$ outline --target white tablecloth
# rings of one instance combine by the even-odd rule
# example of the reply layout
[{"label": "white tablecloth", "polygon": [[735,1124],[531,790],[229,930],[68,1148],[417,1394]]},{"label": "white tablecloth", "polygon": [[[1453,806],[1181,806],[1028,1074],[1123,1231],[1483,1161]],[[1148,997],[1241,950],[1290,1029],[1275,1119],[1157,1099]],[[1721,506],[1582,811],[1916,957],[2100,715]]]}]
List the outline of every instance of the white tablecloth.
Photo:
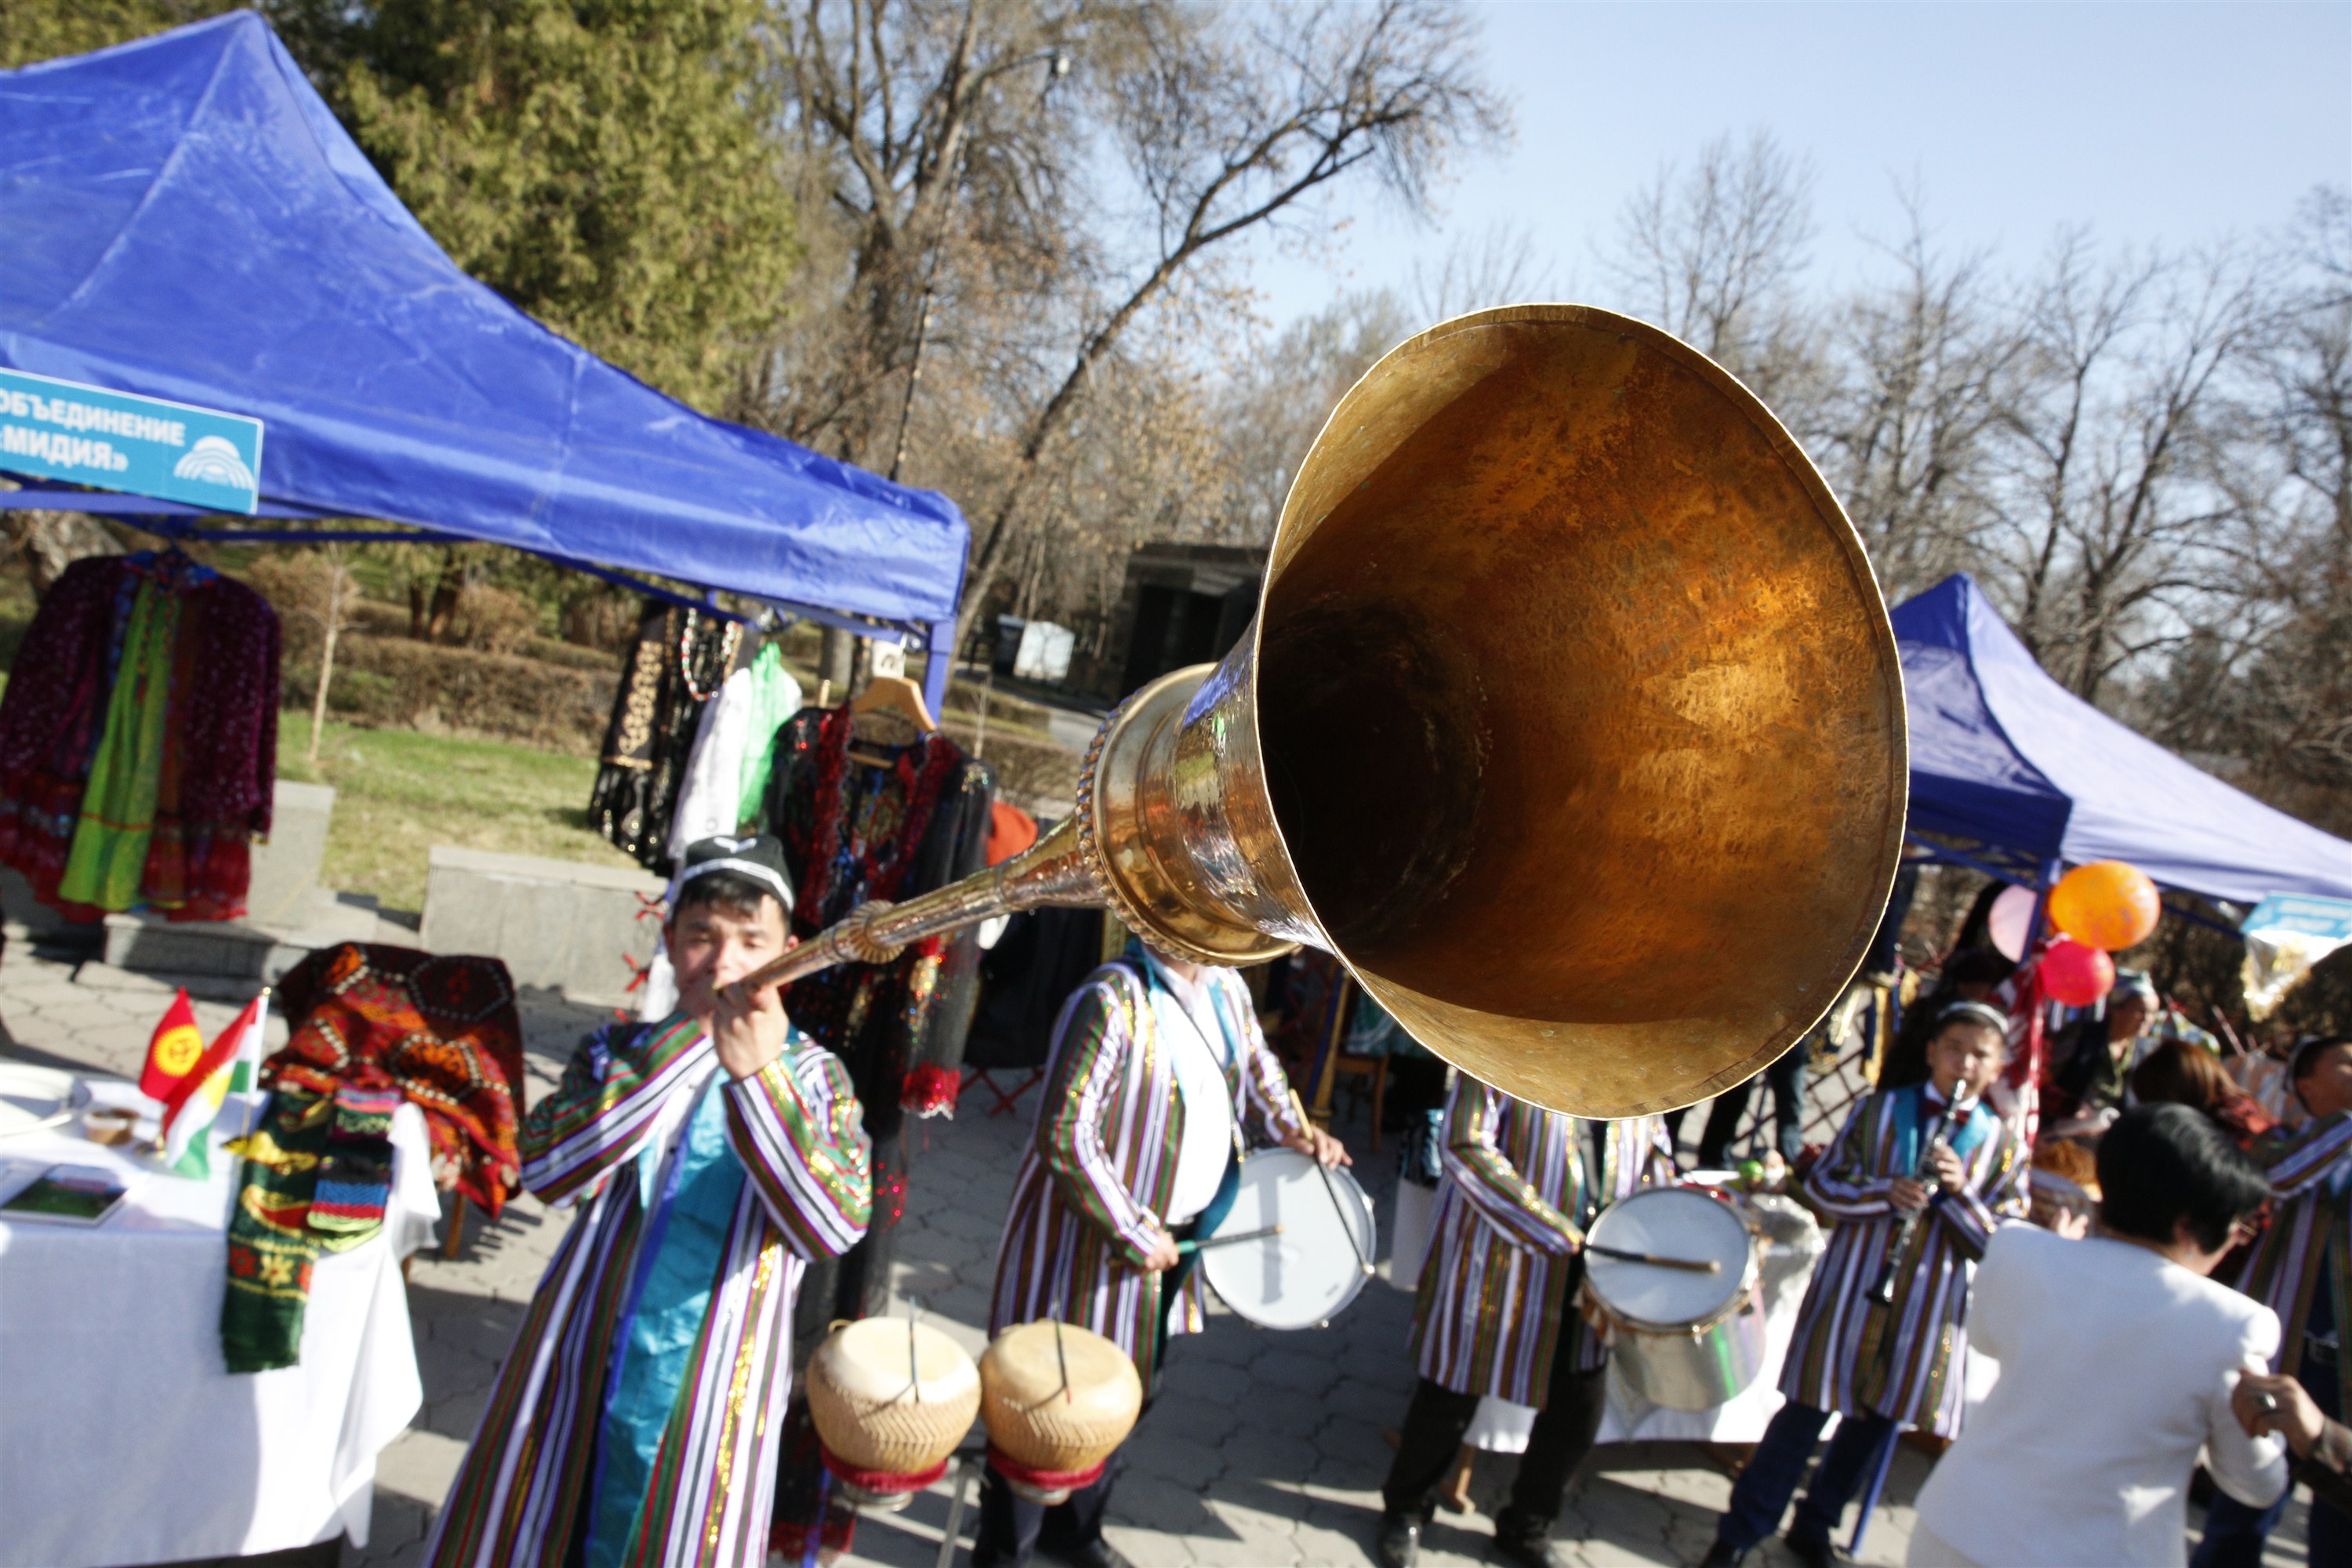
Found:
[{"label": "white tablecloth", "polygon": [[[233,1377],[224,1366],[217,1328],[225,1289],[226,1228],[238,1161],[214,1149],[208,1182],[172,1176],[153,1162],[86,1142],[72,1125],[0,1141],[13,1176],[61,1161],[117,1170],[131,1188],[123,1205],[96,1228],[29,1221],[0,1224],[0,1568],[101,1568],[275,1552],[346,1534],[358,1546],[367,1542],[376,1456],[420,1408],[422,1394],[398,1258],[429,1232],[438,1211],[422,1114],[404,1104],[394,1119],[394,1183],[383,1235],[347,1253],[322,1256],[315,1267],[298,1366]],[[245,1114],[234,1096],[221,1121],[233,1134]]]}]

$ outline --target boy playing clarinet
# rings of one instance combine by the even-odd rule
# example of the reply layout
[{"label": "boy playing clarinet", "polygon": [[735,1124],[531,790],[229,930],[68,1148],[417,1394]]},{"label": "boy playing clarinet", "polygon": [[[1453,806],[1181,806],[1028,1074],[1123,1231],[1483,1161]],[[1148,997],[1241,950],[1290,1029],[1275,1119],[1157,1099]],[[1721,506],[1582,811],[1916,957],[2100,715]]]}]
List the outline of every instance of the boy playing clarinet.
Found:
[{"label": "boy playing clarinet", "polygon": [[1779,1524],[1832,1412],[1841,1423],[1787,1533],[1789,1548],[1808,1568],[1833,1562],[1830,1536],[1883,1446],[1905,1425],[1957,1436],[1960,1420],[1968,1295],[1975,1264],[1998,1221],[2027,1214],[2026,1165],[2012,1132],[1980,1100],[2003,1066],[2008,1019],[1982,1003],[1959,1002],[1943,1010],[1928,1048],[1929,1082],[1873,1093],[1861,1102],[1805,1180],[1815,1208],[1837,1222],[1801,1308],[1780,1384],[1786,1400],[1734,1488],[1705,1568],[1733,1568]]}]

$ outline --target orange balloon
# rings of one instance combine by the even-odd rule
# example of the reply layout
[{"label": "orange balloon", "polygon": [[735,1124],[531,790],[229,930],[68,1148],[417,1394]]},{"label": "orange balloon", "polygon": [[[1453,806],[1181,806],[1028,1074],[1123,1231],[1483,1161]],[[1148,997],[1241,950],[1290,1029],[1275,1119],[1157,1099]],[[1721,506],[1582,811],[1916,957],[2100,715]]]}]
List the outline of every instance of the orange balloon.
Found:
[{"label": "orange balloon", "polygon": [[2049,943],[2043,954],[2041,968],[2042,986],[2047,995],[2069,1006],[2089,1006],[2105,997],[2113,986],[2116,971],[2110,956],[2105,952],[2061,936]]},{"label": "orange balloon", "polygon": [[2049,912],[2053,924],[2065,934],[2088,946],[2110,952],[2129,948],[2147,939],[2155,931],[2162,910],[2156,884],[2135,867],[2117,860],[2101,860],[2080,866],[2063,875],[2050,896]]}]

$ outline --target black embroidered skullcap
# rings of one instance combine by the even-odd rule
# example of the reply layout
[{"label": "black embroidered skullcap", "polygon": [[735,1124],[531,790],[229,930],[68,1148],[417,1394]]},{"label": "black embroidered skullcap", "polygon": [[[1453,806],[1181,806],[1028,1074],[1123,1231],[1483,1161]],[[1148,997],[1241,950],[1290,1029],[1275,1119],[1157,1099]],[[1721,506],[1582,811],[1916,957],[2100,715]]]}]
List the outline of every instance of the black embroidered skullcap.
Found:
[{"label": "black embroidered skullcap", "polygon": [[718,836],[696,841],[687,848],[672,883],[668,899],[674,909],[686,887],[698,879],[721,870],[748,878],[773,893],[789,914],[795,897],[781,840],[772,835],[761,834],[742,837]]}]

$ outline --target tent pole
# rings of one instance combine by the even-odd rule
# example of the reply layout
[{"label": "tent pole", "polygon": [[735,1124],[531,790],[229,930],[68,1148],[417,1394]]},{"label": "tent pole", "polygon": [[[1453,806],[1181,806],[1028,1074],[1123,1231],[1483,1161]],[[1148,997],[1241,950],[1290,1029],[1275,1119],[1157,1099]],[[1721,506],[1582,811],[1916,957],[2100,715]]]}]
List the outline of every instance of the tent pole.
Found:
[{"label": "tent pole", "polygon": [[2063,860],[2053,857],[2042,862],[2036,890],[2036,900],[2026,934],[2024,951],[2029,954],[2033,952],[2045,930],[2050,894],[2063,873]]},{"label": "tent pole", "polygon": [[956,623],[952,620],[931,623],[927,647],[924,695],[930,712],[943,723],[946,713],[945,706],[950,672],[956,644]]}]

